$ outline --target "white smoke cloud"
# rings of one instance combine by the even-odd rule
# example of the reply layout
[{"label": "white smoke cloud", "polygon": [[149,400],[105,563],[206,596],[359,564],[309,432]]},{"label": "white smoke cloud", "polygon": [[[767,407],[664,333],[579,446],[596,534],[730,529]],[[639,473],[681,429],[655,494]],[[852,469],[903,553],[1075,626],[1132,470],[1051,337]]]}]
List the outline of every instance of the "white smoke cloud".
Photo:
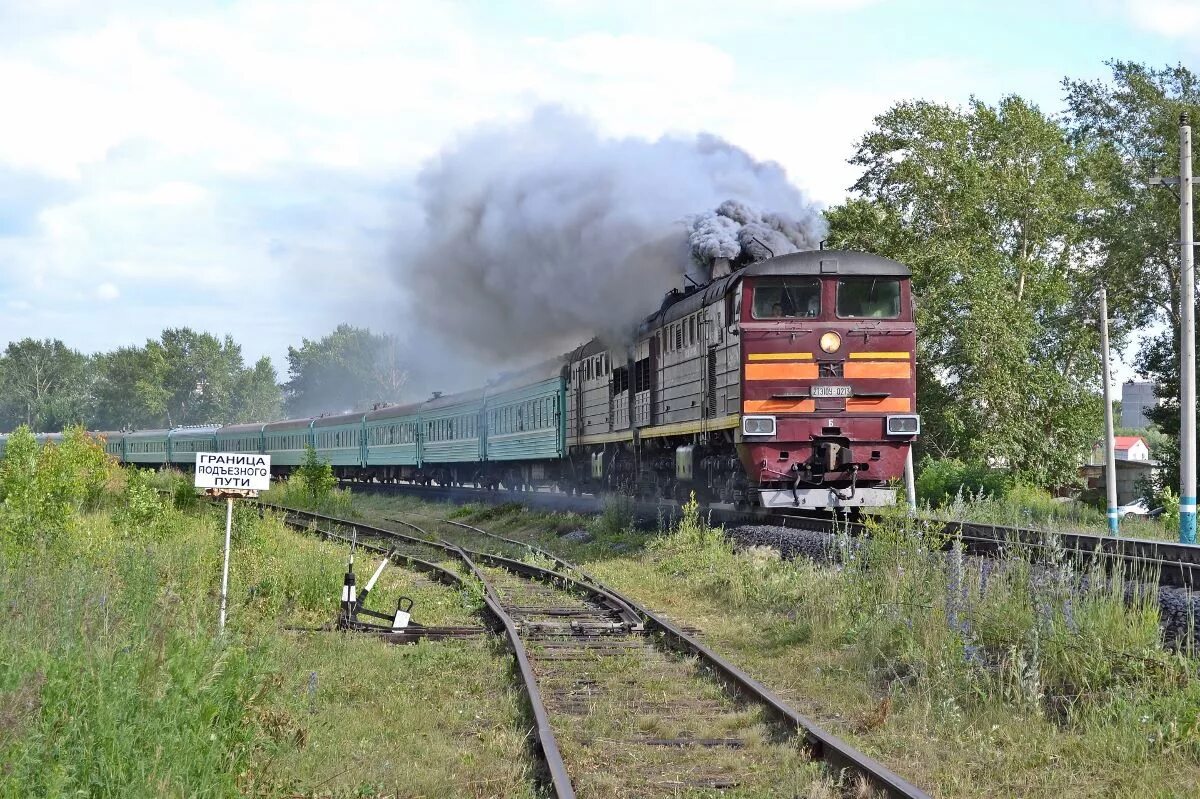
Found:
[{"label": "white smoke cloud", "polygon": [[695,262],[722,257],[745,263],[768,256],[763,244],[776,254],[817,246],[824,225],[819,212],[776,163],[755,161],[748,153],[713,135],[670,136],[655,140],[602,137],[589,121],[557,107],[543,107],[518,123],[482,127],[454,144],[425,166],[417,182],[426,223],[416,242],[400,244],[397,277],[413,295],[417,329],[461,343],[478,354],[509,361],[560,351],[596,334],[621,337],[660,304],[663,293],[676,285]]}]

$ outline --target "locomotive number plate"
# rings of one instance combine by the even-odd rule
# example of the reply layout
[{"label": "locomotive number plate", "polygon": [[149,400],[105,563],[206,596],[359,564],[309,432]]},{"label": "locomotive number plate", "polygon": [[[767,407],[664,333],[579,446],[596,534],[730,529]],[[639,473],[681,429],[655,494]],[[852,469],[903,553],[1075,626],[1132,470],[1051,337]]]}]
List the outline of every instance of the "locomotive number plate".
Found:
[{"label": "locomotive number plate", "polygon": [[852,387],[844,385],[815,385],[811,387],[811,396],[815,398],[825,398],[834,397],[839,398],[852,396]]}]

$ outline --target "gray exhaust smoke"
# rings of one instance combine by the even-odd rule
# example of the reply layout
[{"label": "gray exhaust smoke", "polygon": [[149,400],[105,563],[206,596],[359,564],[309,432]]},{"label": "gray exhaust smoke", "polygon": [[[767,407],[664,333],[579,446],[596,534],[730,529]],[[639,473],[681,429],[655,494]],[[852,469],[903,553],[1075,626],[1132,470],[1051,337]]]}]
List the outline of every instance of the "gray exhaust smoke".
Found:
[{"label": "gray exhaust smoke", "polygon": [[399,258],[398,277],[412,295],[414,315],[424,334],[450,338],[479,354],[507,361],[559,353],[596,334],[622,341],[643,317],[658,308],[664,291],[679,285],[684,274],[702,274],[716,257],[742,264],[799,249],[816,248],[824,228],[819,210],[791,183],[778,163],[756,161],[744,151],[714,136],[666,137],[656,140],[602,138],[587,120],[556,107],[542,107],[521,123],[485,126],[463,138],[425,166],[417,181],[426,223],[421,237]]}]

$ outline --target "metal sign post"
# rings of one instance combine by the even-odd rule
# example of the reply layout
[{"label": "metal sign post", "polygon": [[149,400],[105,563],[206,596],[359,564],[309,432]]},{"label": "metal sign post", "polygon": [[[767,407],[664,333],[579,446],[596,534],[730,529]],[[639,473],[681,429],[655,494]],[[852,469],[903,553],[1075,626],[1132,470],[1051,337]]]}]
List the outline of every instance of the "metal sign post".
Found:
[{"label": "metal sign post", "polygon": [[222,576],[219,613],[219,633],[223,634],[226,622],[228,587],[230,564],[233,500],[238,497],[257,497],[259,491],[269,489],[270,479],[270,455],[235,453],[196,453],[194,487],[205,489],[210,496],[224,498],[226,502],[226,517]]},{"label": "metal sign post", "polygon": [[233,503],[233,497],[229,495],[226,499],[226,521],[224,543],[224,553],[220,602],[219,625],[219,633],[223,633],[225,626],[226,619],[228,584],[231,542],[231,534]]}]

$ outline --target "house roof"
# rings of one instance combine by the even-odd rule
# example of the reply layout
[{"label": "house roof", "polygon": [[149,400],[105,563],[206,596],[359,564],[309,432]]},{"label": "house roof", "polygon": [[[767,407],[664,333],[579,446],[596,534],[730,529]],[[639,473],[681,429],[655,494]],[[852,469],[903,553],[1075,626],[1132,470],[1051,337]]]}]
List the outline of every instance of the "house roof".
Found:
[{"label": "house roof", "polygon": [[1136,443],[1141,442],[1145,445],[1145,441],[1139,436],[1114,436],[1115,448],[1125,450],[1132,448]]}]

